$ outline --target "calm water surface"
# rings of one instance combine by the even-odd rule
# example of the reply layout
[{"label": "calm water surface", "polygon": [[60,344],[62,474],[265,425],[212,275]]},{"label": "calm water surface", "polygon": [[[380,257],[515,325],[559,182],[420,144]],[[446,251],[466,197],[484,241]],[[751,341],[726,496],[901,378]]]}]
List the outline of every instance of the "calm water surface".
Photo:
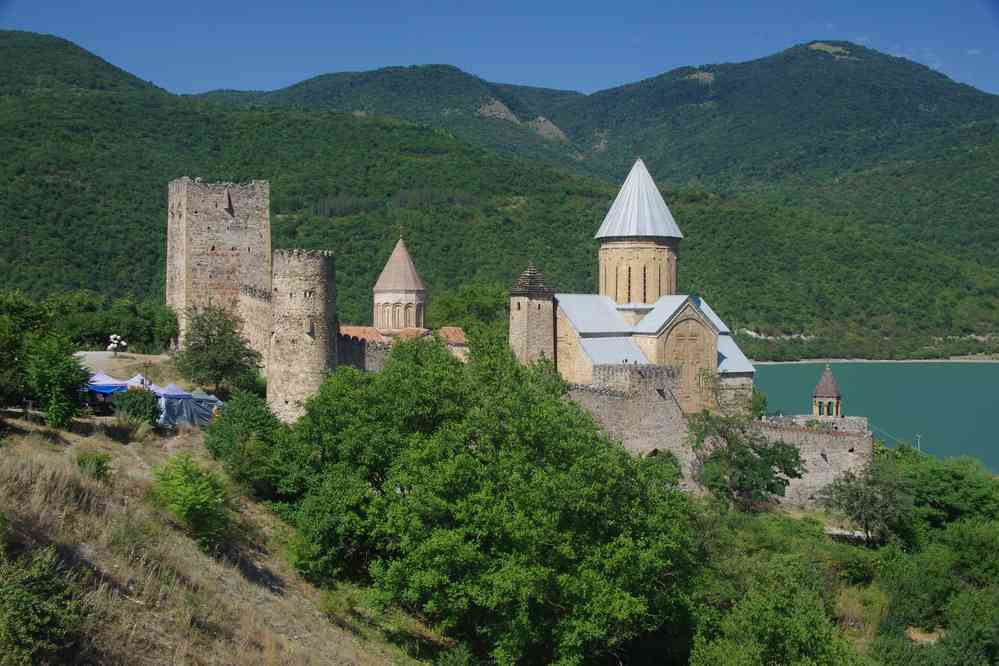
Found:
[{"label": "calm water surface", "polygon": [[[842,363],[830,363],[842,391],[844,414],[867,416],[877,437],[893,445],[897,438],[915,443],[919,434],[923,451],[943,457],[968,455],[980,458],[992,471],[999,472],[999,363]],[[810,413],[811,396],[825,363],[757,365],[757,386],[767,394],[769,411],[790,414]]]}]

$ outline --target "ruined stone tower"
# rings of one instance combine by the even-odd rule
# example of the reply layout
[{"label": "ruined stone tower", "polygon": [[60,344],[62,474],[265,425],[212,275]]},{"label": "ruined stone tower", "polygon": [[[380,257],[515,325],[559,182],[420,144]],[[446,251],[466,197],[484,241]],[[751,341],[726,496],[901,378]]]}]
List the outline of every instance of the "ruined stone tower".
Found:
[{"label": "ruined stone tower", "polygon": [[337,355],[337,330],[334,259],[331,252],[312,250],[279,250],[274,253],[271,297],[272,323],[268,361],[267,401],[274,413],[284,421],[293,421],[304,413],[304,402],[317,391],[329,372],[335,368]]},{"label": "ruined stone tower", "polygon": [[220,183],[205,183],[185,177],[170,182],[168,188],[168,230],[166,284],[166,302],[177,314],[182,338],[186,328],[187,310],[211,303],[237,311],[241,286],[264,292],[270,292],[271,258],[271,242],[269,212],[269,184],[265,181],[252,181],[246,184]]},{"label": "ruined stone tower", "polygon": [[600,241],[598,260],[599,294],[609,297],[617,303],[654,304],[661,296],[677,294],[677,270],[678,248],[682,235],[660,192],[640,158],[633,167],[595,237]]},{"label": "ruined stone tower", "polygon": [[427,291],[403,240],[400,237],[373,288],[373,325],[381,331],[392,333],[407,328],[424,328],[424,313],[427,302]]},{"label": "ruined stone tower", "polygon": [[515,355],[522,364],[529,364],[541,358],[545,358],[555,361],[555,325],[554,292],[545,285],[543,276],[531,262],[510,291],[510,321],[509,340]]}]

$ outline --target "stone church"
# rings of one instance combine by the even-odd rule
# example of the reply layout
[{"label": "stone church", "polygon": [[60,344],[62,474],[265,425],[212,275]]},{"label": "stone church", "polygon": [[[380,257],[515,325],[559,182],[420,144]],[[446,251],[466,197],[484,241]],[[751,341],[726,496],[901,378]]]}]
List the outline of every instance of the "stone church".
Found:
[{"label": "stone church", "polygon": [[678,257],[683,234],[641,158],[634,165],[595,236],[598,240],[598,294],[556,293],[547,286],[540,271],[532,263],[510,291],[509,340],[515,354],[523,364],[542,358],[552,359],[563,378],[572,385],[611,388],[631,368],[670,367],[677,373],[663,390],[669,390],[684,414],[729,404],[748,403],[751,397],[755,370],[733,338],[731,330],[706,301],[695,295],[677,294]]}]

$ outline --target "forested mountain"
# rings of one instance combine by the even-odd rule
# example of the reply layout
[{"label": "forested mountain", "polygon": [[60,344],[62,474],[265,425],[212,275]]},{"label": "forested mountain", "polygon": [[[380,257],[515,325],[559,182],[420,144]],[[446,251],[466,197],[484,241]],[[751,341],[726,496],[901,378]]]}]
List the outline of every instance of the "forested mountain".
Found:
[{"label": "forested mountain", "polygon": [[[162,295],[167,181],[185,174],[211,180],[270,179],[275,246],[329,247],[337,252],[338,296],[341,321],[363,323],[370,319],[370,288],[401,230],[430,289],[438,296],[467,283],[507,286],[532,257],[559,290],[592,290],[596,247],[592,238],[619,184],[472,146],[443,130],[392,118],[280,107],[233,108],[164,92],[58,38],[0,31],[0,265],[4,284],[40,296],[59,290],[87,288],[111,294]],[[686,236],[681,252],[680,287],[707,297],[731,325],[773,335],[803,333],[816,338],[792,344],[791,354],[931,355],[953,350],[937,338],[989,334],[999,327],[999,282],[989,249],[962,249],[970,238],[984,244],[996,231],[979,221],[993,213],[996,190],[974,176],[936,172],[932,162],[904,157],[911,161],[854,175],[780,181],[791,185],[750,191],[713,193],[709,184],[672,186],[663,178],[664,192]],[[995,179],[996,142],[985,121],[944,130],[937,134],[939,167]],[[575,95],[488,84],[513,105],[574,104]],[[934,197],[967,196],[967,209],[927,210],[919,217],[899,213]],[[759,356],[787,353],[785,342],[753,342],[749,350]],[[863,213],[865,199],[875,197],[883,213],[875,223]],[[970,104],[953,123],[974,120],[979,112]],[[964,226],[947,224],[948,215],[962,217]],[[971,339],[965,350],[985,344]],[[742,149],[731,135],[732,151]]]}]

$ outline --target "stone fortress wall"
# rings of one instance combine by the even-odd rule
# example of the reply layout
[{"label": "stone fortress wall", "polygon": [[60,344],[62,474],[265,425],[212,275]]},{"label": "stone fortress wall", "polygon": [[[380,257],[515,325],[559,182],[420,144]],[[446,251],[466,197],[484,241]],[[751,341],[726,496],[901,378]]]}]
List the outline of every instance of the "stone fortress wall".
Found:
[{"label": "stone fortress wall", "polygon": [[[785,502],[792,505],[808,506],[816,503],[819,491],[848,470],[859,472],[873,457],[873,436],[864,417],[854,417],[830,418],[817,427],[805,427],[794,422],[812,417],[792,417],[788,420],[783,419],[765,420],[759,424],[760,431],[771,441],[781,441],[795,446],[799,449],[806,472],[800,479],[791,479],[786,491]],[[848,423],[838,424],[833,422],[848,420]]]},{"label": "stone fortress wall", "polygon": [[572,400],[585,408],[608,435],[622,443],[627,450],[641,456],[670,451],[680,461],[686,487],[691,487],[695,461],[693,453],[686,443],[687,428],[686,420],[674,395],[679,377],[678,369],[672,366],[647,364],[593,365],[592,383],[572,386],[569,395]]},{"label": "stone fortress wall", "polygon": [[317,391],[328,373],[335,368],[337,360],[337,332],[334,258],[332,252],[313,250],[277,250],[273,256],[272,295],[272,320],[267,379],[267,400],[273,412],[284,421],[294,420],[304,413],[304,402]]},{"label": "stone fortress wall", "polygon": [[367,372],[379,372],[383,367],[392,344],[367,340],[349,335],[339,334],[337,341],[337,365],[348,365]]},{"label": "stone fortress wall", "polygon": [[264,290],[244,285],[240,287],[238,306],[238,313],[242,321],[242,331],[251,348],[261,353],[261,370],[266,376],[270,346],[270,337],[273,323],[272,298],[272,293],[270,289]]}]

